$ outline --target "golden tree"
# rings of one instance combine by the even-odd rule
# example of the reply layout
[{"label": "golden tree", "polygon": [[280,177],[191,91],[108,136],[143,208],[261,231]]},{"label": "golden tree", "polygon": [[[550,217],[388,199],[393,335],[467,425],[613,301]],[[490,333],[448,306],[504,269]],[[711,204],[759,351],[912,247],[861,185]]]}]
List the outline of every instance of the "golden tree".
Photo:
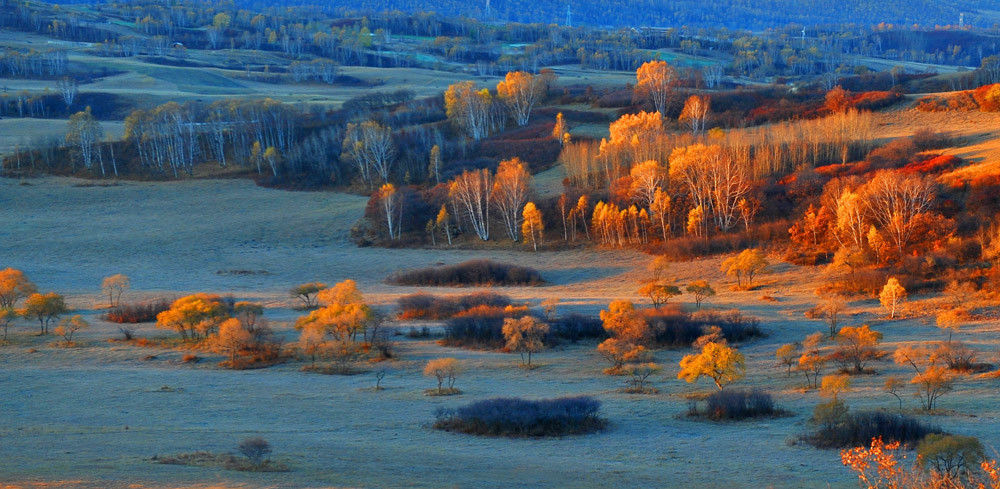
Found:
[{"label": "golden tree", "polygon": [[703,376],[711,378],[718,389],[722,390],[724,386],[743,378],[746,372],[744,356],[734,348],[722,342],[707,342],[699,353],[684,356],[680,362],[680,370],[678,374],[678,379],[683,379],[689,383],[693,383]]},{"label": "golden tree", "polygon": [[290,292],[291,296],[300,299],[303,303],[305,308],[311,308],[316,306],[315,299],[315,295],[322,290],[327,289],[327,284],[320,282],[312,282],[308,283],[303,283],[292,288]]},{"label": "golden tree", "polygon": [[10,267],[0,271],[0,308],[13,308],[18,301],[31,295],[37,292],[37,288],[35,286],[22,271]]},{"label": "golden tree", "polygon": [[[507,105],[518,126],[524,126],[528,123],[533,106],[544,96],[544,92],[547,86],[546,81],[543,76],[538,76],[522,71],[513,71],[506,74],[505,78],[498,83],[497,88],[498,97]],[[558,136],[561,138],[562,133]]]},{"label": "golden tree", "polygon": [[679,287],[672,285],[659,282],[648,282],[638,289],[638,293],[649,298],[653,308],[658,308],[667,303],[671,297],[681,295],[681,291]]},{"label": "golden tree", "polygon": [[390,240],[395,240],[400,237],[402,216],[402,208],[396,187],[391,183],[386,183],[382,185],[377,194],[378,201],[380,202],[384,217],[386,221],[387,229]]},{"label": "golden tree", "polygon": [[759,249],[746,249],[736,256],[728,258],[722,262],[721,268],[728,276],[735,277],[737,281],[737,287],[746,290],[751,290],[753,287],[753,280],[755,276],[763,273],[767,273],[770,265],[764,253]]},{"label": "golden tree", "polygon": [[538,242],[541,241],[544,228],[544,223],[542,217],[541,211],[537,208],[533,202],[528,202],[524,207],[522,214],[523,218],[521,226],[522,230],[522,235],[528,237],[532,244],[534,251],[537,251]]},{"label": "golden tree", "polygon": [[666,170],[657,160],[647,160],[632,167],[630,171],[631,183],[630,194],[632,199],[644,207],[650,207],[656,196],[657,190],[660,190],[663,185],[666,174]]},{"label": "golden tree", "polygon": [[933,410],[939,398],[945,394],[953,390],[955,376],[947,367],[939,364],[942,360],[938,350],[917,345],[906,345],[897,348],[893,356],[895,363],[902,365],[907,365],[913,368],[915,375],[910,381],[916,388],[915,393],[925,410]]},{"label": "golden tree", "polygon": [[678,80],[677,72],[673,67],[664,61],[654,60],[645,63],[638,68],[636,74],[637,81],[635,89],[638,95],[649,97],[658,113],[666,115],[666,106],[674,87]]},{"label": "golden tree", "polygon": [[235,318],[229,318],[219,324],[218,331],[214,338],[213,347],[218,352],[228,355],[229,359],[229,366],[233,368],[236,364],[236,358],[240,351],[250,345],[253,340],[251,332],[246,329],[239,319]]},{"label": "golden tree", "polygon": [[475,82],[469,81],[454,83],[448,87],[444,94],[446,115],[455,125],[466,132],[472,139],[477,141],[489,135],[493,128],[490,115],[493,104],[493,98],[487,89],[477,89]]},{"label": "golden tree", "polygon": [[102,282],[102,291],[109,297],[109,307],[115,307],[120,305],[121,298],[125,291],[129,289],[130,285],[130,281],[129,277],[123,274],[116,274],[104,278]]},{"label": "golden tree", "polygon": [[791,376],[791,368],[796,364],[798,355],[798,347],[794,344],[784,344],[775,351],[775,356],[779,366],[786,366],[786,375]]},{"label": "golden tree", "polygon": [[[436,378],[438,385],[437,390],[437,394],[458,393],[454,387],[455,381],[461,370],[461,366],[458,360],[454,358],[439,358],[428,361],[423,371],[425,376]],[[448,386],[447,391],[443,387],[446,381]]]},{"label": "golden tree", "polygon": [[654,338],[647,322],[631,302],[620,300],[610,303],[608,309],[600,312],[600,317],[604,328],[608,333],[610,337],[598,346],[598,352],[612,364],[604,373],[615,375],[620,374],[625,363],[642,361],[647,355],[646,347]]},{"label": "golden tree", "polygon": [[[549,325],[529,315],[518,319],[510,318],[505,318],[502,328],[502,333],[506,341],[505,350],[520,353],[524,365],[530,368],[532,353],[544,350],[544,339],[549,330]],[[525,362],[525,355],[528,360]]]},{"label": "golden tree", "polygon": [[211,336],[221,322],[228,318],[227,310],[218,295],[200,293],[183,297],[174,301],[169,309],[158,314],[156,328],[169,329],[179,332],[184,340]]},{"label": "golden tree", "polygon": [[705,131],[707,121],[710,108],[710,100],[708,96],[702,95],[691,95],[686,101],[679,118],[679,122],[688,124],[693,134],[697,135]]},{"label": "golden tree", "polygon": [[452,200],[454,208],[459,209],[464,212],[465,216],[476,235],[483,241],[489,240],[490,232],[489,228],[494,182],[492,173],[488,169],[466,170],[449,184],[449,196]]},{"label": "golden tree", "polygon": [[492,203],[500,215],[505,225],[505,229],[509,238],[517,242],[520,238],[520,214],[527,200],[527,196],[531,181],[531,176],[520,159],[516,157],[512,159],[501,161],[496,172],[492,190]]},{"label": "golden tree", "polygon": [[559,112],[556,117],[556,121],[552,133],[552,137],[560,142],[564,145],[569,142],[569,136],[568,127],[562,112]]},{"label": "golden tree", "polygon": [[879,295],[879,300],[881,304],[889,313],[890,319],[893,319],[902,302],[906,299],[907,293],[905,289],[895,277],[890,277],[882,289]]},{"label": "golden tree", "polygon": [[828,360],[827,356],[821,354],[820,347],[823,337],[822,333],[817,332],[806,337],[802,344],[802,353],[798,360],[798,370],[802,371],[806,378],[807,382],[807,387],[815,388],[819,387],[819,377]]},{"label": "golden tree", "polygon": [[63,337],[63,344],[67,346],[73,345],[72,338],[75,333],[81,330],[89,328],[89,323],[83,319],[81,315],[75,315],[69,318],[66,318],[60,321],[54,331],[58,335]]},{"label": "golden tree", "polygon": [[52,322],[60,316],[68,312],[63,296],[54,292],[44,294],[36,293],[29,295],[24,303],[24,308],[17,312],[22,316],[28,318],[32,318],[38,321],[40,325],[40,334],[44,335],[49,333],[49,327]]},{"label": "golden tree", "polygon": [[649,206],[651,217],[657,221],[661,230],[663,242],[666,243],[670,230],[670,226],[667,221],[668,216],[671,208],[671,200],[667,193],[660,188],[656,188]]},{"label": "golden tree", "polygon": [[326,333],[323,328],[313,324],[308,326],[303,328],[302,327],[298,342],[298,347],[301,352],[311,358],[311,365],[315,367],[316,357],[324,353],[326,346]]},{"label": "golden tree", "polygon": [[839,374],[835,375],[827,375],[822,378],[820,389],[820,393],[822,396],[832,398],[833,402],[839,402],[839,396],[844,393],[850,391],[850,376],[843,374]]},{"label": "golden tree", "polygon": [[446,205],[442,205],[436,217],[435,223],[435,227],[442,230],[446,237],[448,245],[452,245],[452,236],[451,217],[447,209]]},{"label": "golden tree", "polygon": [[715,295],[716,291],[711,287],[707,281],[703,280],[696,280],[686,286],[685,290],[690,294],[694,295],[697,307],[699,310],[704,300]]}]

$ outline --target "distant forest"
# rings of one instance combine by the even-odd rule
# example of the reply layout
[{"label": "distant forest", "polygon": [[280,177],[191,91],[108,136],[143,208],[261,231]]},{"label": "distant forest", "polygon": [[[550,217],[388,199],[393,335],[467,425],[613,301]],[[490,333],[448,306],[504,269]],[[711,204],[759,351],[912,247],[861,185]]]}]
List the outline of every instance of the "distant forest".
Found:
[{"label": "distant forest", "polygon": [[707,2],[700,0],[433,0],[340,0],[333,2],[321,2],[314,0],[236,0],[237,5],[264,9],[281,5],[323,5],[327,10],[352,11],[373,11],[400,10],[409,12],[432,11],[449,16],[466,16],[486,21],[565,24],[567,5],[571,5],[572,24],[599,26],[699,27],[761,30],[791,24],[809,25],[840,24],[872,25],[882,23],[902,25],[957,25],[963,12],[965,24],[980,27],[991,27],[999,20],[986,11],[997,8],[994,0],[963,0],[944,2],[937,0],[839,0],[730,0],[719,2]]}]

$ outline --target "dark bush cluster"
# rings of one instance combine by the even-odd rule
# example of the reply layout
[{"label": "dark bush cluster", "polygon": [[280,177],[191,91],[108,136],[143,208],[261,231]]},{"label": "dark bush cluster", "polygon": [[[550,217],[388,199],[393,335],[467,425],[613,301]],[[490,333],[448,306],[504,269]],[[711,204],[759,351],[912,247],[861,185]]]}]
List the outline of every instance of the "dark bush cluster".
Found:
[{"label": "dark bush cluster", "polygon": [[734,389],[715,392],[706,398],[706,411],[700,414],[714,420],[740,420],[749,418],[778,415],[781,411],[776,408],[771,394],[758,390],[746,390]]},{"label": "dark bush cluster", "polygon": [[461,312],[481,306],[496,308],[503,308],[511,304],[511,299],[507,296],[490,292],[478,292],[471,294],[455,297],[440,296],[423,293],[412,294],[400,297],[397,301],[400,319],[447,319]]},{"label": "dark bush cluster", "polygon": [[156,320],[156,316],[161,312],[166,311],[170,306],[170,302],[162,299],[150,302],[130,304],[123,304],[110,308],[103,317],[107,321],[123,324],[130,324],[152,322]]},{"label": "dark bush cluster", "polygon": [[436,413],[436,421],[433,426],[437,429],[477,435],[516,437],[540,437],[582,434],[598,431],[606,427],[607,421],[599,416],[600,402],[590,397],[580,396],[535,401],[516,398],[497,398],[480,401],[455,409],[439,409]]},{"label": "dark bush cluster", "polygon": [[573,313],[561,316],[549,322],[550,329],[548,337],[546,341],[554,343],[561,339],[573,342],[583,339],[603,339],[607,337],[607,333],[600,319],[596,317]]},{"label": "dark bush cluster", "polygon": [[[497,348],[503,345],[504,341],[502,330],[504,319],[512,315],[504,308],[478,307],[462,313],[448,320],[445,326],[445,336],[442,341],[445,345],[488,348]],[[520,315],[524,315],[527,311],[520,307]]]},{"label": "dark bush cluster", "polygon": [[839,422],[822,423],[818,430],[806,436],[805,441],[819,448],[844,448],[868,445],[873,438],[880,437],[886,442],[897,441],[908,446],[913,446],[930,433],[939,433],[943,431],[938,427],[926,424],[913,417],[879,411],[862,411],[845,414]]},{"label": "dark bush cluster", "polygon": [[540,274],[533,269],[516,265],[495,262],[488,260],[470,260],[459,264],[413,270],[399,273],[389,278],[389,283],[401,285],[442,286],[525,285],[539,285],[544,283]]},{"label": "dark bush cluster", "polygon": [[741,342],[764,335],[756,318],[744,315],[737,310],[725,311],[713,311],[705,310],[687,313],[676,307],[664,307],[645,313],[646,319],[653,331],[656,344],[662,347],[689,347],[696,339],[705,334],[713,327],[718,327],[722,336],[729,342]]}]

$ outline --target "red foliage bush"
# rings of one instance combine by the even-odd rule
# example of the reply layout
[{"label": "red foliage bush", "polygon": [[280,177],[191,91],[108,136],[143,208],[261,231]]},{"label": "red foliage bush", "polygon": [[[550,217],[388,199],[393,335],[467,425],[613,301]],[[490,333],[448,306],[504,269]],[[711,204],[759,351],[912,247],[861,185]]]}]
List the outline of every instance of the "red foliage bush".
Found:
[{"label": "red foliage bush", "polygon": [[909,163],[899,170],[904,173],[920,173],[924,174],[933,173],[938,173],[955,168],[962,163],[961,159],[952,155],[936,155],[920,161]]}]

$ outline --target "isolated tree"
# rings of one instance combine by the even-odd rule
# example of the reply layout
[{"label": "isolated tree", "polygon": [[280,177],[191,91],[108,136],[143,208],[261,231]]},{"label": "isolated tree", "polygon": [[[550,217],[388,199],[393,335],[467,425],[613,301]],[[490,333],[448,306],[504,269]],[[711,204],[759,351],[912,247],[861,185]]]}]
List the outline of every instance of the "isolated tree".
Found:
[{"label": "isolated tree", "polygon": [[0,329],[3,335],[0,343],[6,344],[8,340],[8,332],[15,319],[19,316],[16,311],[11,308],[0,308]]},{"label": "isolated tree", "polygon": [[546,86],[545,79],[541,76],[536,76],[520,70],[506,73],[505,79],[500,81],[497,86],[498,97],[507,105],[518,126],[524,126],[528,123],[532,109],[539,100],[543,97]]},{"label": "isolated tree", "polygon": [[832,339],[837,336],[840,320],[846,309],[846,302],[840,297],[835,295],[829,297],[820,304],[806,311],[806,317],[813,319],[821,319],[827,322],[829,329],[829,335]]},{"label": "isolated tree", "polygon": [[745,290],[749,290],[753,288],[753,280],[755,276],[767,272],[770,265],[764,253],[759,249],[746,249],[736,256],[728,258],[722,262],[721,268],[728,276],[735,277],[737,281],[737,287]]},{"label": "isolated tree", "polygon": [[902,412],[903,408],[903,402],[900,393],[905,388],[905,384],[898,376],[889,376],[884,382],[882,390],[887,393],[893,396],[897,399],[899,406],[899,411]]},{"label": "isolated tree", "polygon": [[696,135],[704,132],[705,130],[710,108],[710,100],[708,96],[700,95],[691,95],[686,101],[679,118],[680,123],[685,123],[691,128],[692,134]]},{"label": "isolated tree", "polygon": [[520,159],[516,157],[512,159],[501,161],[497,169],[494,180],[491,200],[505,225],[505,229],[510,239],[517,242],[520,238],[520,222],[521,212],[527,199],[531,181],[531,176]]},{"label": "isolated tree", "polygon": [[526,237],[531,241],[534,251],[537,251],[538,242],[541,241],[544,229],[544,223],[541,212],[533,202],[528,202],[524,207],[522,214],[523,219],[521,224],[522,232],[522,236]]},{"label": "isolated tree", "polygon": [[360,124],[348,124],[345,138],[342,144],[347,158],[353,161],[358,168],[362,181],[367,185],[371,185],[377,175],[383,182],[387,182],[395,164],[396,150],[392,135],[392,129],[382,125],[375,121],[367,121]]},{"label": "isolated tree", "polygon": [[530,368],[532,353],[544,350],[544,339],[549,331],[549,325],[530,315],[518,319],[505,318],[502,328],[502,333],[506,341],[505,350],[520,353],[523,364]]},{"label": "isolated tree", "polygon": [[109,297],[109,307],[116,307],[120,305],[122,296],[130,287],[130,281],[129,277],[123,274],[116,274],[104,278],[102,282],[102,291]]},{"label": "isolated tree", "polygon": [[674,285],[658,282],[648,282],[638,289],[638,293],[649,298],[653,308],[658,308],[667,303],[671,297],[677,296],[681,294],[680,288]]},{"label": "isolated tree", "polygon": [[[104,133],[102,126],[91,113],[91,108],[88,106],[84,111],[78,112],[70,116],[68,123],[68,128],[66,136],[66,142],[71,145],[75,146],[79,153],[84,167],[88,169],[92,168],[92,164],[96,147],[99,142],[103,137]],[[104,169],[102,164],[102,176],[104,173]]]},{"label": "isolated tree", "polygon": [[599,312],[604,328],[609,334],[609,338],[598,345],[598,352],[612,364],[605,372],[613,375],[622,373],[622,368],[626,363],[643,361],[647,355],[646,346],[653,340],[653,334],[647,322],[630,301],[613,301],[606,310]]},{"label": "isolated tree", "polygon": [[371,323],[375,319],[374,312],[365,302],[363,297],[353,280],[345,280],[317,294],[317,301],[324,306],[296,320],[295,327],[300,330],[309,327],[318,327],[334,337],[334,340],[345,344],[342,349],[345,350],[355,342],[359,334],[363,334]]},{"label": "isolated tree", "polygon": [[687,285],[685,289],[687,292],[695,297],[696,305],[699,310],[705,299],[713,296],[717,293],[705,280],[697,280]]},{"label": "isolated tree", "polygon": [[820,389],[820,393],[822,396],[832,398],[833,402],[839,402],[839,396],[844,393],[849,391],[851,382],[849,375],[840,374],[835,375],[827,375],[822,378]]},{"label": "isolated tree", "polygon": [[678,80],[678,76],[675,69],[664,61],[655,60],[646,62],[638,68],[636,73],[637,81],[635,89],[637,94],[648,97],[652,101],[655,108],[660,114],[665,115],[667,103]]},{"label": "isolated tree", "polygon": [[552,137],[564,145],[568,142],[569,137],[568,126],[562,112],[558,112],[556,117],[556,121],[552,133]]},{"label": "isolated tree", "polygon": [[309,283],[303,283],[292,288],[290,292],[291,296],[299,299],[302,301],[305,308],[311,308],[316,306],[315,295],[322,290],[327,289],[327,284],[320,282],[311,282]]},{"label": "isolated tree", "polygon": [[19,311],[20,316],[34,319],[39,322],[41,335],[49,334],[49,325],[61,315],[65,314],[68,310],[63,296],[54,292],[44,294],[36,293],[29,296],[24,303],[24,308]]},{"label": "isolated tree", "polygon": [[806,337],[802,344],[802,353],[798,360],[798,370],[802,371],[806,378],[808,387],[819,388],[819,378],[829,358],[820,352],[820,344],[823,338],[823,334],[817,332]]},{"label": "isolated tree", "polygon": [[236,358],[243,349],[250,345],[253,339],[251,332],[246,329],[239,319],[235,318],[229,318],[219,324],[218,331],[214,339],[214,348],[220,353],[228,355],[230,367],[235,366],[236,362]]},{"label": "isolated tree", "polygon": [[0,270],[0,308],[10,309],[14,307],[18,301],[31,295],[37,292],[37,288],[35,286],[22,271],[11,268]]},{"label": "isolated tree", "polygon": [[446,393],[443,387],[445,382],[447,382],[448,388],[448,392],[455,392],[454,384],[457,377],[461,370],[461,367],[458,360],[454,358],[437,358],[429,361],[425,366],[423,372],[425,376],[436,378],[438,384],[437,393],[442,394]]},{"label": "isolated tree", "polygon": [[886,309],[889,314],[890,319],[894,318],[897,311],[907,295],[906,290],[895,277],[890,277],[882,289],[879,295],[879,300],[882,306]]},{"label": "isolated tree", "polygon": [[649,392],[647,385],[651,376],[660,372],[662,368],[658,363],[651,362],[630,364],[624,368],[624,374],[630,377],[626,382],[629,385],[628,392],[641,393]]},{"label": "isolated tree", "polygon": [[401,200],[395,186],[391,183],[385,183],[381,187],[378,193],[378,197],[386,222],[388,234],[390,240],[395,240],[400,237],[402,216],[402,209]]},{"label": "isolated tree", "polygon": [[71,317],[63,319],[59,322],[54,331],[58,335],[63,337],[64,341],[64,345],[71,345],[73,335],[77,332],[84,329],[89,328],[90,324],[79,315],[75,315]]},{"label": "isolated tree", "polygon": [[447,210],[446,205],[442,205],[437,215],[435,222],[435,227],[442,230],[446,237],[448,245],[452,245],[452,236],[451,217]]},{"label": "isolated tree", "polygon": [[[917,465],[936,476],[952,483],[951,487],[972,487],[971,483],[967,486],[959,485],[963,482],[968,481],[973,472],[980,469],[985,458],[985,450],[978,438],[971,436],[952,435],[941,433],[929,433],[917,444]],[[979,485],[984,489],[988,486]]]},{"label": "isolated tree", "polygon": [[850,100],[851,93],[839,86],[839,85],[829,91],[825,96],[825,108],[833,113],[844,113],[851,107]]},{"label": "isolated tree", "polygon": [[796,344],[784,344],[775,351],[775,355],[778,366],[782,366],[786,367],[786,375],[790,377],[792,367],[797,364],[798,352],[798,348]]},{"label": "isolated tree", "polygon": [[490,234],[489,224],[494,184],[493,176],[487,168],[479,170],[467,170],[453,180],[449,187],[449,196],[452,200],[456,209],[460,209],[464,214],[475,234],[483,241],[488,241]]},{"label": "isolated tree", "polygon": [[880,358],[882,354],[877,347],[883,336],[880,332],[871,330],[868,324],[856,327],[846,326],[839,331],[836,337],[837,347],[834,352],[835,359],[851,369],[853,373],[863,373],[866,362]]},{"label": "isolated tree", "polygon": [[934,409],[938,399],[945,394],[953,390],[955,376],[946,366],[940,365],[942,359],[937,350],[917,345],[907,345],[897,348],[893,356],[895,363],[912,367],[915,374],[909,383],[916,387],[914,395],[919,399],[924,409],[929,411]]},{"label": "isolated tree", "polygon": [[169,309],[158,314],[156,328],[176,330],[185,341],[208,337],[217,329],[218,325],[228,317],[226,308],[219,295],[199,293],[179,298],[172,303]]},{"label": "isolated tree", "polygon": [[269,443],[261,437],[254,437],[243,440],[239,445],[238,449],[248,460],[254,467],[262,467],[267,460],[267,456],[271,453],[272,449]]},{"label": "isolated tree", "polygon": [[680,363],[679,379],[683,379],[689,383],[693,383],[703,376],[711,378],[718,389],[722,390],[724,386],[741,379],[745,376],[745,361],[743,355],[734,348],[720,342],[707,342],[699,353],[684,356]]}]

